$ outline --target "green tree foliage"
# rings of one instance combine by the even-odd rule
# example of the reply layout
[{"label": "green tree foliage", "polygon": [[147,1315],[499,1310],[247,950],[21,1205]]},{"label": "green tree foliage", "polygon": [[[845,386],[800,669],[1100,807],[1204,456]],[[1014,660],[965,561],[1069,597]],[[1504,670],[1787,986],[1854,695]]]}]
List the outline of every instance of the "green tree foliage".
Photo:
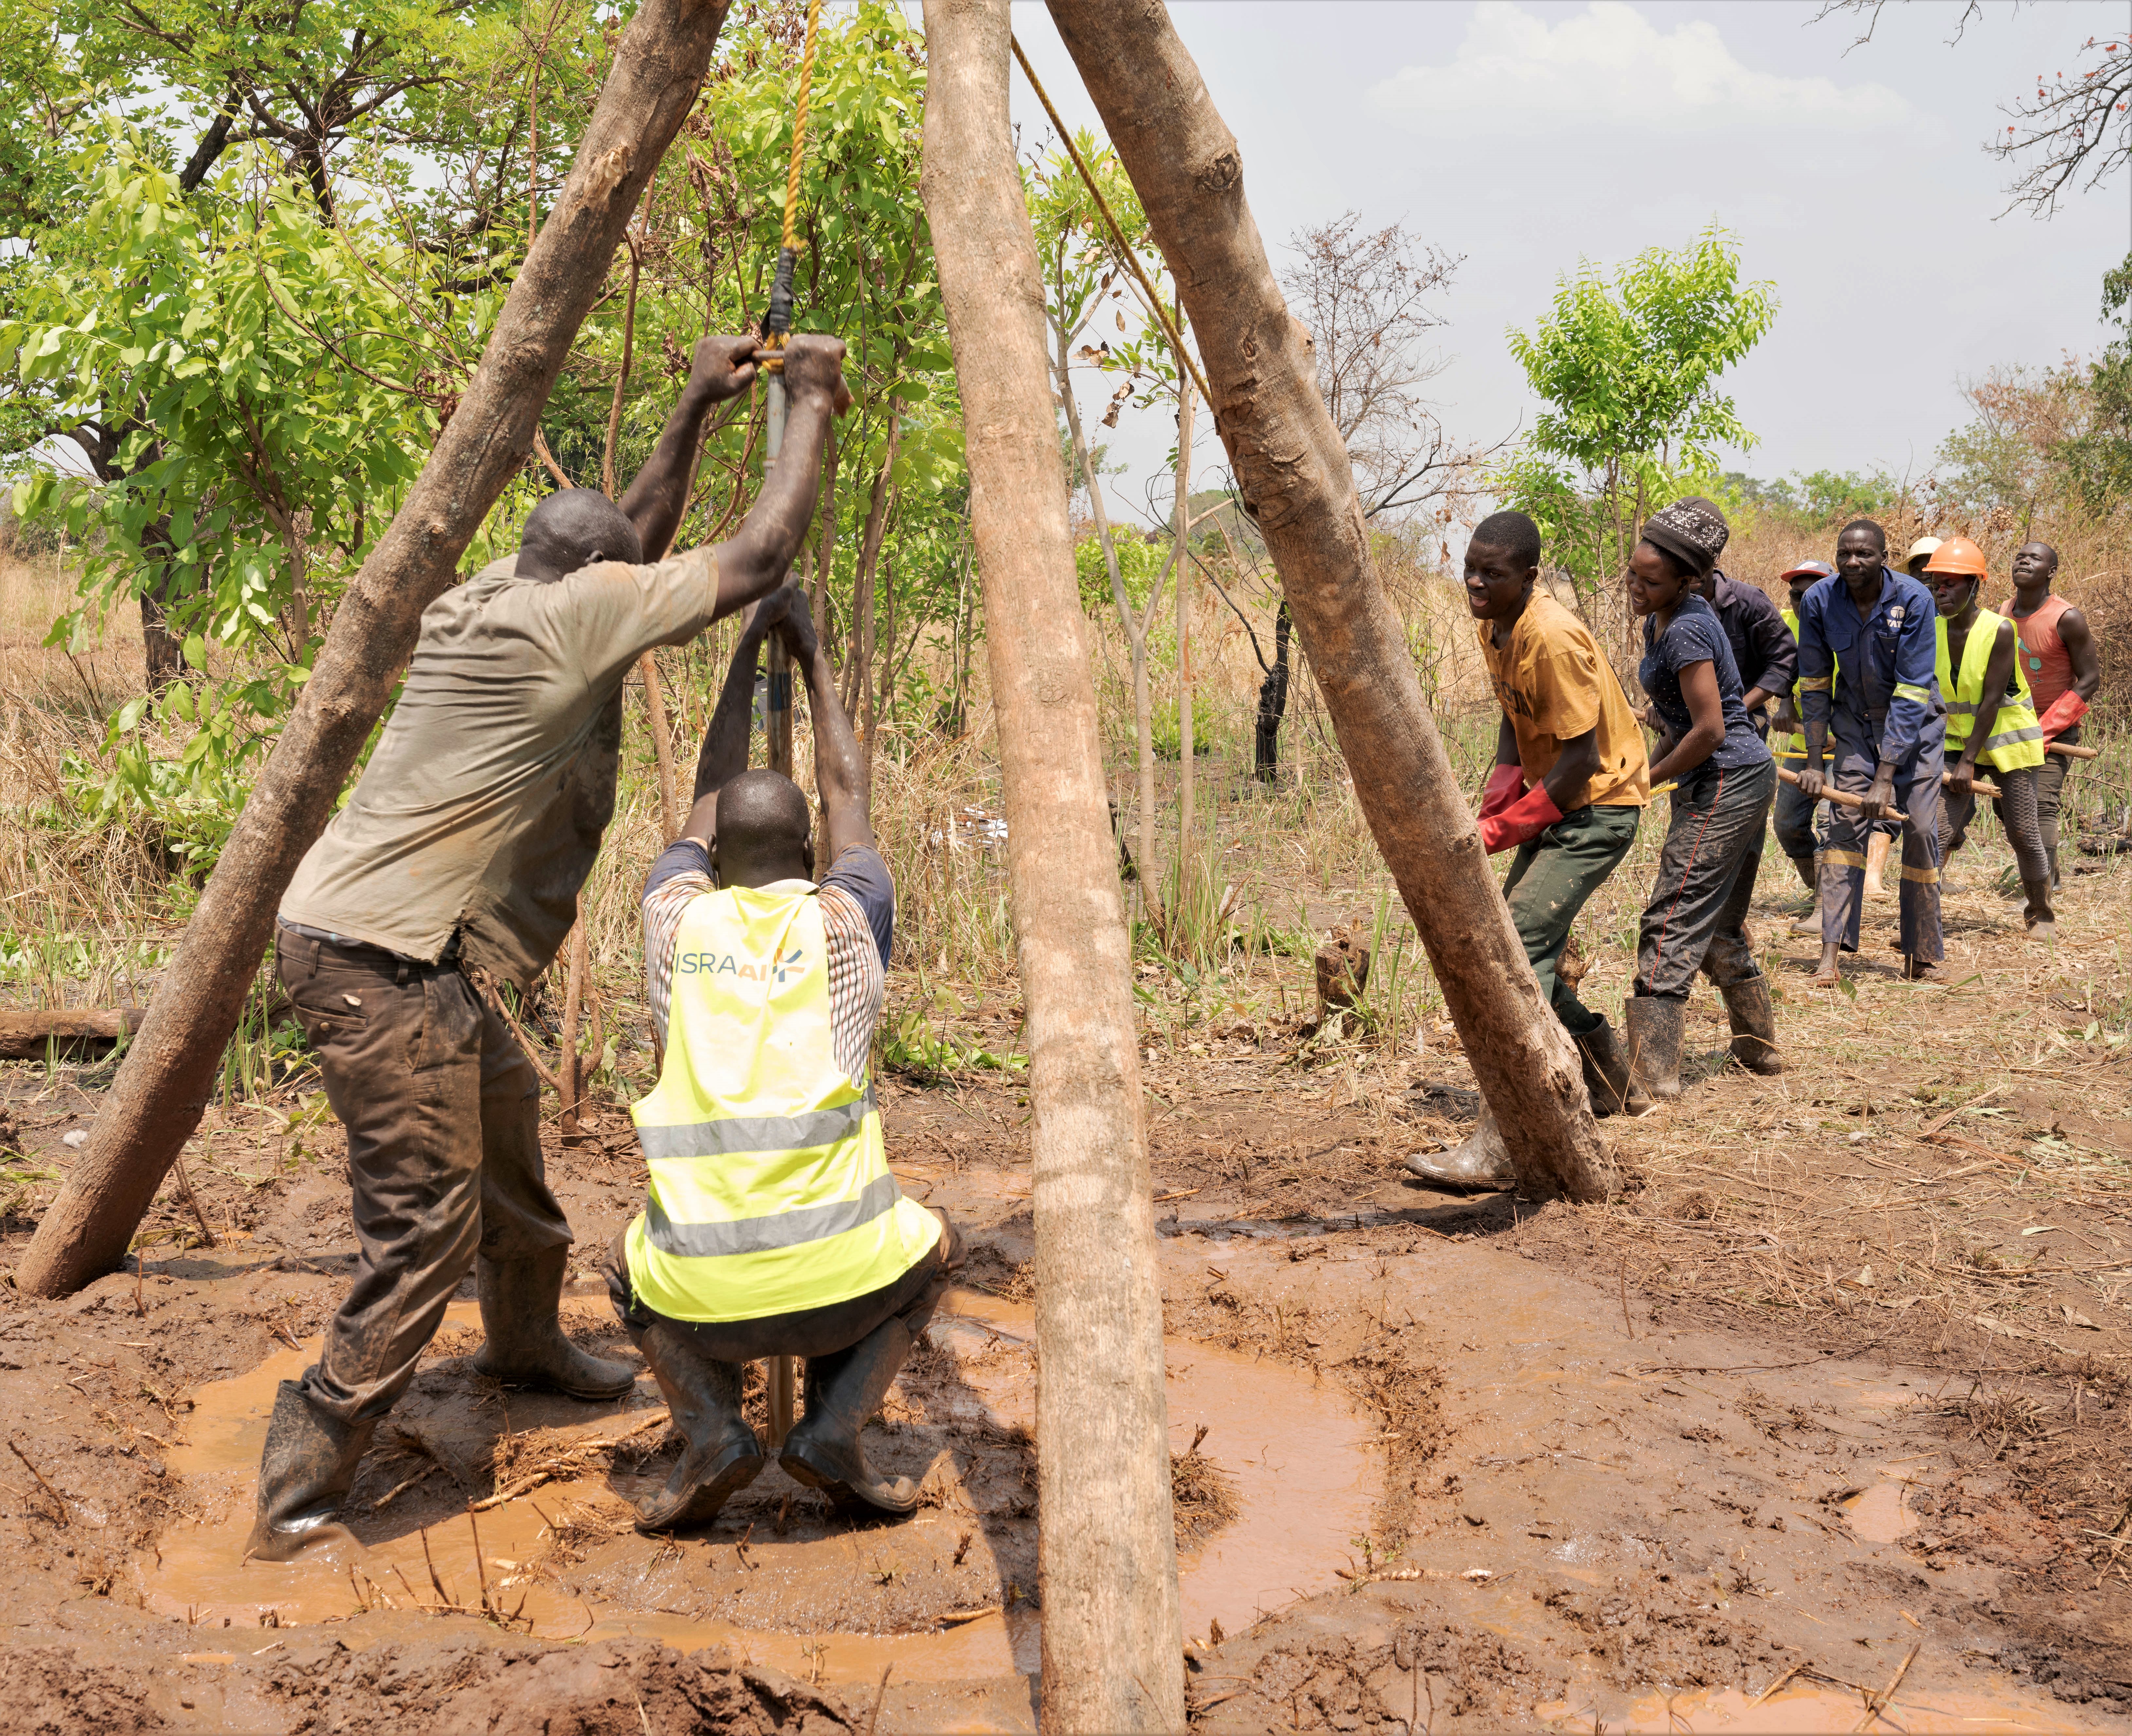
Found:
[{"label": "green tree foliage", "polygon": [[2116,325],[2117,334],[2086,373],[2090,416],[2087,426],[2062,440],[2053,454],[2067,470],[2072,488],[2088,512],[2098,515],[2116,509],[2132,498],[2132,252],[2104,277],[2102,299],[2103,318]]},{"label": "green tree foliage", "polygon": [[1512,329],[1507,339],[1535,395],[1547,405],[1529,438],[1491,476],[1496,493],[1540,522],[1557,560],[1587,584],[1599,583],[1610,541],[1616,568],[1625,561],[1632,525],[1682,474],[1715,472],[1721,448],[1750,449],[1755,441],[1718,382],[1771,328],[1779,306],[1771,282],[1741,282],[1736,240],[1714,224],[1683,250],[1649,248],[1609,276],[1591,262],[1558,280],[1552,312],[1528,333]]}]

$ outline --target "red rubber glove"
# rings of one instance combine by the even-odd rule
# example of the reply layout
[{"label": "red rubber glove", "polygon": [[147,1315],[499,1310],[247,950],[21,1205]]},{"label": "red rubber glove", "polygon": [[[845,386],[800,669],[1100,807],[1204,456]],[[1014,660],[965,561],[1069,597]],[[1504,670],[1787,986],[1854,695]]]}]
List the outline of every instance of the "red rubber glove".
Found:
[{"label": "red rubber glove", "polygon": [[1563,817],[1542,784],[1535,786],[1521,799],[1496,814],[1486,815],[1479,821],[1480,835],[1488,854],[1493,854],[1526,842]]},{"label": "red rubber glove", "polygon": [[1524,783],[1521,767],[1515,764],[1496,766],[1484,790],[1484,796],[1478,818],[1485,820],[1501,813],[1523,793]]},{"label": "red rubber glove", "polygon": [[2039,720],[2045,740],[2049,740],[2079,723],[2091,708],[2075,690],[2068,689],[2049,706]]}]

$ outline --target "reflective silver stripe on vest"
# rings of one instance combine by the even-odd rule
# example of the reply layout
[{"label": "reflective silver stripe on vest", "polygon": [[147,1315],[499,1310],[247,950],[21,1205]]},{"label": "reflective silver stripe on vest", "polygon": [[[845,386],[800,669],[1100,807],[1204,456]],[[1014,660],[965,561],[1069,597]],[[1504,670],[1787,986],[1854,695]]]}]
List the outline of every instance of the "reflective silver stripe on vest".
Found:
[{"label": "reflective silver stripe on vest", "polygon": [[647,1160],[718,1157],[751,1152],[802,1151],[826,1146],[855,1135],[876,1106],[871,1090],[849,1104],[790,1117],[738,1117],[683,1125],[639,1127],[639,1136]]},{"label": "reflective silver stripe on vest", "polygon": [[2030,741],[2041,741],[2044,737],[2038,724],[2012,729],[1986,738],[1982,752]]},{"label": "reflective silver stripe on vest", "polygon": [[647,1200],[645,1232],[652,1246],[663,1254],[681,1258],[713,1258],[766,1253],[825,1239],[860,1227],[894,1209],[900,1192],[894,1176],[884,1174],[868,1184],[857,1199],[803,1208],[780,1214],[718,1223],[675,1223],[667,1219],[655,1198]]}]

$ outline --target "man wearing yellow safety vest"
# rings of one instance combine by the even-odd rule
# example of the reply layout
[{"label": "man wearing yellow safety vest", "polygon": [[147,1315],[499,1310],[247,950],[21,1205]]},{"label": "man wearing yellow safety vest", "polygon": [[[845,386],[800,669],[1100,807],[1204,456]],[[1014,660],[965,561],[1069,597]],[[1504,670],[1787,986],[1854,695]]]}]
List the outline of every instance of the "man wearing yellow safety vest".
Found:
[{"label": "man wearing yellow safety vest", "polygon": [[[685,1445],[665,1486],[639,1503],[637,1529],[651,1533],[705,1524],[762,1469],[766,1456],[741,1407],[742,1363],[765,1356],[805,1357],[804,1413],[780,1449],[785,1470],[837,1502],[907,1514],[918,1499],[909,1478],[878,1474],[867,1462],[860,1435],[927,1323],[960,1258],[960,1238],[944,1215],[904,1198],[887,1167],[869,1066],[892,935],[894,891],[869,824],[866,765],[810,619],[788,589],[767,598],[747,626],[701,750],[692,812],[682,835],[653,865],[644,897],[645,955],[665,1056],[659,1083],[633,1111],[650,1175],[646,1208],[614,1240],[603,1267],[616,1310],[665,1394]],[[817,884],[809,804],[792,781],[772,771],[745,769],[757,649],[774,629],[805,676],[829,868]]]},{"label": "man wearing yellow safety vest", "polygon": [[[1832,816],[1821,880],[1823,945],[1815,983],[1832,987],[1839,979],[1839,954],[1858,947],[1866,839],[1873,821],[1899,814],[1904,820],[1899,919],[1905,978],[1923,983],[1943,980],[1939,878],[1939,817],[1945,722],[1934,670],[1934,599],[1921,583],[1887,567],[1885,533],[1876,522],[1861,518],[1845,526],[1837,540],[1837,578],[1812,586],[1798,611],[1799,690],[1803,700],[1807,759],[1799,776],[1801,794],[1814,801],[1832,788],[1860,798],[1859,807],[1838,806]],[[1834,767],[1824,768],[1831,736],[1836,750]]]},{"label": "man wearing yellow safety vest", "polygon": [[1925,572],[1938,603],[1937,676],[1947,710],[1947,748],[1951,758],[1941,826],[1942,864],[1962,846],[1975,805],[1974,781],[1980,765],[1990,767],[2001,792],[1994,806],[2015,857],[2027,902],[2024,916],[2029,939],[2050,940],[2054,935],[2048,861],[2038,813],[2038,782],[2046,756],[2043,734],[2019,658],[2015,623],[1978,605],[1979,589],[1989,568],[1981,548],[1967,537],[1956,536],[1944,540],[1931,556]]}]

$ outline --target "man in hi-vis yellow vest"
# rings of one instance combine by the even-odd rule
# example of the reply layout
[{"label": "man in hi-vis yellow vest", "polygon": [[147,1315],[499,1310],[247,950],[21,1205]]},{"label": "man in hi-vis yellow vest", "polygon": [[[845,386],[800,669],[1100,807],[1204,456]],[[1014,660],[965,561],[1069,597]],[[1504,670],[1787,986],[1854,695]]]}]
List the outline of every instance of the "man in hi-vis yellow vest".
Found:
[{"label": "man in hi-vis yellow vest", "polygon": [[[653,1014],[665,1043],[659,1084],[634,1109],[650,1176],[646,1209],[614,1239],[603,1267],[617,1315],[650,1365],[686,1443],[665,1487],[640,1502],[637,1529],[651,1533],[706,1523],[761,1470],[766,1456],[741,1407],[743,1363],[775,1355],[804,1357],[804,1416],[781,1444],[780,1463],[799,1481],[845,1502],[901,1515],[915,1508],[918,1491],[909,1478],[879,1475],[867,1464],[860,1435],[927,1323],[960,1258],[960,1238],[945,1216],[904,1198],[887,1167],[868,1063],[892,935],[893,888],[869,825],[865,764],[810,619],[782,589],[761,604],[745,630],[703,743],[688,825],[651,870],[642,907]],[[815,883],[811,818],[804,796],[781,773],[745,768],[757,651],[769,630],[780,633],[806,680],[830,868]]]}]

